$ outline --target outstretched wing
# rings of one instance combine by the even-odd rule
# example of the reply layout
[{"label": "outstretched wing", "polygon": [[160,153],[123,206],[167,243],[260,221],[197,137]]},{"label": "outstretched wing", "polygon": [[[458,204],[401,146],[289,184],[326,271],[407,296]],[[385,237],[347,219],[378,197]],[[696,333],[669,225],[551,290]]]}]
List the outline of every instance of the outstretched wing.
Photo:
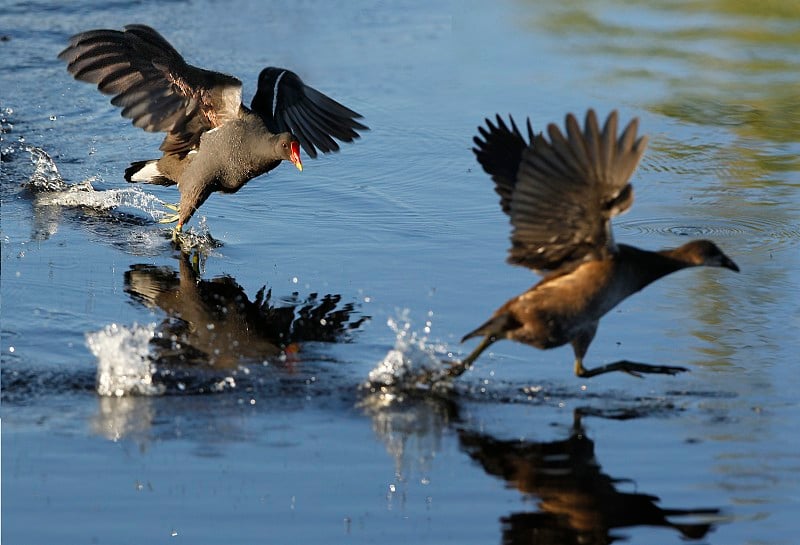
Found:
[{"label": "outstretched wing", "polygon": [[570,263],[592,258],[599,259],[616,252],[610,222],[611,218],[628,209],[633,201],[633,188],[628,182],[646,147],[647,137],[637,138],[638,119],[633,119],[617,139],[618,114],[615,110],[608,117],[601,132],[594,110],[588,110],[583,131],[572,114],[566,117],[566,138],[554,123],[548,126],[549,140],[542,135],[537,136],[533,145],[524,151],[511,204],[512,244],[508,262],[539,270],[553,270]]},{"label": "outstretched wing", "polygon": [[517,171],[512,183],[502,187],[513,187],[510,198],[506,203],[512,226],[508,263],[526,266],[535,270],[548,271],[587,259],[600,259],[616,251],[610,224],[611,218],[627,210],[633,202],[633,190],[628,181],[646,148],[647,137],[637,138],[638,119],[632,120],[617,138],[618,114],[612,111],[601,130],[594,110],[588,110],[583,129],[571,113],[566,119],[566,137],[555,124],[549,124],[546,136],[540,134],[519,154],[515,151],[509,155],[507,162],[503,163],[498,152],[492,153],[491,160],[484,158],[483,164],[501,163],[488,174],[508,177],[513,170],[513,160],[517,158]]},{"label": "outstretched wing", "polygon": [[517,181],[517,173],[523,151],[534,141],[534,135],[529,118],[527,122],[528,141],[522,136],[513,119],[509,116],[511,128],[507,126],[501,117],[496,115],[496,126],[490,119],[484,119],[488,128],[478,127],[480,136],[475,136],[473,140],[476,146],[473,150],[479,163],[491,177],[495,184],[495,191],[500,197],[500,204],[504,213],[510,214],[511,197]]},{"label": "outstretched wing", "polygon": [[83,32],[72,37],[68,46],[57,56],[68,63],[68,71],[78,80],[96,84],[100,91],[113,97],[111,104],[122,108],[122,115],[132,120],[134,125],[147,131],[169,133],[160,148],[167,153],[187,152],[197,146],[203,132],[219,126],[236,117],[241,105],[241,82],[236,78],[223,74],[198,68],[187,64],[180,54],[155,30],[145,25],[127,25],[123,31],[102,29]]},{"label": "outstretched wing", "polygon": [[261,116],[269,130],[274,133],[289,132],[295,135],[308,155],[313,158],[317,156],[317,149],[323,153],[339,151],[338,141],[350,142],[361,136],[357,131],[369,130],[367,126],[357,121],[363,117],[359,114],[304,83],[297,74],[283,68],[269,67],[263,70],[259,76],[258,89],[251,103],[251,109]]}]

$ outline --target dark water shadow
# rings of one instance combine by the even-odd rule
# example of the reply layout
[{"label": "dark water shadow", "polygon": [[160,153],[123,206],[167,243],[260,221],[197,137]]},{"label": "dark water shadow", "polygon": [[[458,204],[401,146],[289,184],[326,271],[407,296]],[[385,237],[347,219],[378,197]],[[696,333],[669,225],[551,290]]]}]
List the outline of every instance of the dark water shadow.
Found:
[{"label": "dark water shadow", "polygon": [[504,544],[606,545],[629,538],[619,529],[645,526],[672,529],[684,540],[701,540],[726,518],[717,507],[660,507],[658,495],[623,490],[624,484],[636,483],[632,478],[611,476],[604,473],[595,453],[595,442],[587,434],[582,420],[588,417],[621,420],[663,415],[664,407],[655,407],[652,415],[645,408],[630,412],[619,409],[578,408],[574,410],[571,425],[562,426],[568,430],[564,438],[551,441],[508,440],[486,433],[482,419],[477,421],[469,414],[471,401],[452,396],[424,395],[419,393],[407,395],[391,404],[379,405],[368,399],[361,405],[373,421],[373,429],[395,460],[398,475],[407,475],[414,470],[427,473],[447,435],[455,435],[460,449],[488,475],[501,479],[511,488],[519,491],[524,499],[536,499],[537,510],[513,512],[499,519]]},{"label": "dark water shadow", "polygon": [[354,302],[342,303],[342,295],[313,293],[303,296],[296,292],[277,299],[265,285],[251,299],[233,277],[226,275],[210,279],[202,279],[197,268],[197,263],[189,253],[179,253],[179,268],[141,264],[132,265],[124,276],[124,289],[134,302],[165,314],[150,340],[148,357],[152,364],[152,381],[165,394],[207,393],[227,389],[219,382],[235,380],[240,386],[253,386],[252,382],[265,378],[257,369],[274,364],[290,370],[293,364],[302,360],[301,350],[309,343],[349,342],[353,335],[370,317],[359,315]]},{"label": "dark water shadow", "polygon": [[582,423],[583,412],[579,409],[574,412],[574,421],[568,437],[555,441],[541,442],[498,439],[487,434],[465,429],[459,429],[460,447],[490,475],[500,478],[524,495],[536,497],[538,510],[529,512],[514,512],[501,519],[502,543],[510,545],[521,543],[603,545],[628,538],[617,529],[644,526],[668,528],[678,532],[684,540],[700,540],[715,527],[709,518],[718,518],[720,510],[716,508],[661,508],[658,497],[651,494],[621,491],[620,485],[632,480],[613,477],[605,473],[595,455],[595,442],[588,437]]}]

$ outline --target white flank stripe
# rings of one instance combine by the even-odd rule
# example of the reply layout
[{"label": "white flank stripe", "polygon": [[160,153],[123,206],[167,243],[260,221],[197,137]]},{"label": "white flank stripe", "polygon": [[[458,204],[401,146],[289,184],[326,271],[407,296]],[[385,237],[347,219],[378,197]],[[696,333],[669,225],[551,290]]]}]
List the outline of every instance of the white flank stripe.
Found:
[{"label": "white flank stripe", "polygon": [[273,93],[272,116],[275,117],[277,107],[278,97],[278,89],[281,79],[285,75],[286,71],[282,71],[277,78],[274,86]]}]

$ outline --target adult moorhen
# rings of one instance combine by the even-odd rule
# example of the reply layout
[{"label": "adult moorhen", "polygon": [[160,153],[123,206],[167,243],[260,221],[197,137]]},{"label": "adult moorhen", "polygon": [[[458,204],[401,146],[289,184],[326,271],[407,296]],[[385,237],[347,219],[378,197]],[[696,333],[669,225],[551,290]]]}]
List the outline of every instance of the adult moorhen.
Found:
[{"label": "adult moorhen", "polygon": [[248,109],[242,102],[242,82],[235,77],[189,65],[171,44],[150,26],[136,24],[126,26],[123,31],[102,29],[83,32],[74,36],[58,57],[68,63],[68,70],[76,79],[96,84],[101,92],[114,96],[110,103],[123,108],[121,114],[146,131],[167,133],[160,147],[161,159],[135,162],[124,172],[127,181],[178,186],[181,196],[176,215],[167,218],[164,223],[177,221],[174,236],[213,192],[235,193],[250,180],[275,168],[284,160],[290,161],[301,171],[300,145],[310,157],[340,150],[336,140],[351,142],[369,127],[357,121],[362,116],[307,85],[294,73],[283,68],[267,67],[260,73],[257,91]]}]

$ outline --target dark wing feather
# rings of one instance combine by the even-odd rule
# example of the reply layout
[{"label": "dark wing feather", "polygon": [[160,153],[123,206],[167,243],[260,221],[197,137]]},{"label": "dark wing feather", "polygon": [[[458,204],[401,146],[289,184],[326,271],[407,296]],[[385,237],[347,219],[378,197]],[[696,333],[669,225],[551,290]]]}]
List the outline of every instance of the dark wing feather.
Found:
[{"label": "dark wing feather", "polygon": [[496,115],[496,126],[490,119],[484,119],[488,128],[478,127],[480,135],[473,138],[476,147],[472,148],[477,160],[486,173],[490,175],[495,184],[495,191],[500,197],[500,204],[503,211],[508,214],[510,213],[511,196],[517,181],[517,173],[523,151],[533,142],[534,135],[529,118],[527,122],[528,141],[522,136],[513,119],[509,116],[511,128],[507,126],[501,117]]},{"label": "dark wing feather", "polygon": [[262,70],[259,78],[258,89],[251,103],[251,108],[262,117],[268,129],[273,133],[290,132],[296,136],[306,153],[313,158],[317,156],[317,150],[323,153],[339,151],[338,140],[342,142],[351,142],[360,136],[359,131],[369,130],[367,126],[358,121],[362,116],[306,84],[294,73],[283,68],[269,67]]},{"label": "dark wing feather", "polygon": [[512,234],[508,262],[538,270],[552,270],[590,258],[599,259],[616,252],[610,225],[611,218],[629,208],[633,201],[633,188],[628,182],[646,147],[647,137],[636,138],[638,121],[634,118],[617,139],[618,114],[612,111],[601,131],[594,111],[588,110],[583,131],[572,114],[566,117],[566,137],[554,123],[548,126],[548,138],[540,134],[523,152],[510,203]]},{"label": "dark wing feather", "polygon": [[113,97],[111,104],[122,108],[121,114],[146,131],[169,133],[162,144],[161,150],[168,153],[184,153],[198,146],[202,133],[237,117],[241,103],[241,82],[236,78],[223,74],[198,68],[187,64],[180,54],[155,30],[145,25],[127,25],[123,31],[101,29],[84,32],[72,37],[68,46],[58,56],[68,64],[67,70],[78,80],[96,84],[100,91]]}]

